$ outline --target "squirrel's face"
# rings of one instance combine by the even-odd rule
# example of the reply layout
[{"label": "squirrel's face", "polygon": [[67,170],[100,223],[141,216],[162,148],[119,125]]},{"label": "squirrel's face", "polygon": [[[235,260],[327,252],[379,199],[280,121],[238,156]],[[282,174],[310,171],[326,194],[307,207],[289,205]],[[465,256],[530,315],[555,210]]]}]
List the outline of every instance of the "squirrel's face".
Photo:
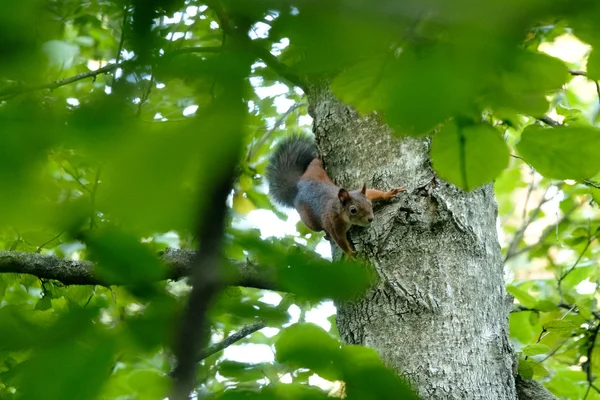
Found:
[{"label": "squirrel's face", "polygon": [[345,189],[341,188],[339,191],[338,196],[342,204],[345,216],[348,218],[350,224],[362,226],[368,226],[374,219],[373,211],[371,202],[367,198],[363,191],[349,192]]}]

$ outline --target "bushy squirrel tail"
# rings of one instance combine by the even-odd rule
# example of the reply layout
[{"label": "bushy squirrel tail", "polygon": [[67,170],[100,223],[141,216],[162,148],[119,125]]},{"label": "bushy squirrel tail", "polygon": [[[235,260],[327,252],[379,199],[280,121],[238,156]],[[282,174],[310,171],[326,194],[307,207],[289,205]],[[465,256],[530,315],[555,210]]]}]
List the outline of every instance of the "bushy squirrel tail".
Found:
[{"label": "bushy squirrel tail", "polygon": [[266,176],[269,186],[269,191],[272,197],[278,202],[286,206],[293,207],[298,191],[297,184],[312,160],[317,156],[315,142],[310,136],[303,134],[294,134],[283,139],[276,147],[270,158],[266,171]]}]

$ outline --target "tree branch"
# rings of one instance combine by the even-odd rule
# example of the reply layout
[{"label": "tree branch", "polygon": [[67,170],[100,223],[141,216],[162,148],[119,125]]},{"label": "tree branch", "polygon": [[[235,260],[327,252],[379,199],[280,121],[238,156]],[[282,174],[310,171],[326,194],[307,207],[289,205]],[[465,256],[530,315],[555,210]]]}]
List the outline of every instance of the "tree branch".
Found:
[{"label": "tree branch", "polygon": [[[17,95],[39,90],[48,89],[53,90],[59,87],[67,85],[88,78],[95,78],[99,75],[111,72],[117,68],[121,68],[132,63],[132,60],[123,61],[123,62],[108,64],[95,70],[82,73],[66,78],[38,85],[18,85],[0,90],[0,98],[7,96]],[[160,57],[159,61],[166,61],[179,54],[192,53],[215,53],[220,51],[221,47],[191,47],[186,49],[176,50]]]},{"label": "tree branch", "polygon": [[245,326],[236,332],[232,334],[220,342],[210,346],[201,351],[198,357],[198,361],[203,360],[216,353],[223,350],[228,347],[237,342],[257,331],[265,327],[266,327],[266,323],[261,320]]},{"label": "tree branch", "polygon": [[519,376],[516,376],[515,382],[517,391],[518,400],[558,400],[548,389],[538,382],[534,380],[526,380]]},{"label": "tree branch", "polygon": [[600,189],[600,184],[592,181],[590,180],[583,180],[583,183],[587,186],[588,186],[592,187],[596,189]]},{"label": "tree branch", "polygon": [[51,82],[43,84],[30,86],[24,85],[19,85],[0,90],[0,97],[22,94],[34,91],[46,89],[52,90],[65,85],[78,81],[92,77],[94,78],[98,75],[110,72],[119,67],[123,64],[109,64],[93,71],[84,72],[68,78],[61,79]]},{"label": "tree branch", "polygon": [[596,234],[600,228],[600,226],[594,233],[589,236],[586,244],[575,262],[567,271],[563,273],[561,272],[560,276],[558,279],[558,291],[561,297],[561,301],[563,299],[562,284],[563,280],[575,269],[585,254],[591,244],[596,238]]},{"label": "tree branch", "polygon": [[544,243],[545,239],[552,233],[565,221],[570,218],[573,213],[583,205],[583,203],[578,203],[567,211],[555,224],[549,225],[543,230],[539,238],[537,243],[523,247],[517,250],[513,251],[505,257],[505,262],[510,259],[514,257],[522,254],[531,250],[539,245]]},{"label": "tree branch", "polygon": [[538,121],[544,122],[544,123],[553,127],[557,127],[561,125],[561,124],[550,117],[548,116],[543,116],[536,119],[540,120]]},{"label": "tree branch", "polygon": [[[524,236],[525,232],[529,226],[535,219],[541,210],[541,207],[553,198],[554,196],[547,199],[546,196],[550,188],[549,185],[544,192],[538,205],[532,210],[529,218],[523,220],[521,225],[515,233],[509,245],[505,258],[505,262],[513,255]],[[529,194],[527,195],[527,202],[529,198]],[[525,208],[528,206],[525,204]]]},{"label": "tree branch", "polygon": [[[84,260],[78,261],[59,258],[55,256],[22,252],[6,251],[0,253],[0,273],[13,273],[34,275],[39,278],[55,280],[67,285],[97,285],[106,286],[127,284],[127,282],[109,281],[100,280],[94,273],[94,263]],[[230,259],[226,261],[231,267],[231,273],[226,278],[227,284],[269,290],[283,290],[275,285],[275,268],[257,265],[249,260],[241,261]],[[178,279],[191,275],[192,266],[196,255],[196,251],[187,250],[167,249],[160,257],[166,268],[164,279]]]}]

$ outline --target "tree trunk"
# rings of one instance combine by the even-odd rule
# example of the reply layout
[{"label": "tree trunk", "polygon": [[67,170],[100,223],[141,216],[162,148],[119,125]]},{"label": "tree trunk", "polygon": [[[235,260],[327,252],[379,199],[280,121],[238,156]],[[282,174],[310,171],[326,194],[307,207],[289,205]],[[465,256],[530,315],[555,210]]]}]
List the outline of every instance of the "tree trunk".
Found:
[{"label": "tree trunk", "polygon": [[368,187],[387,189],[400,185],[407,189],[398,199],[388,204],[375,205],[375,221],[370,228],[352,228],[350,235],[360,257],[364,257],[375,266],[381,278],[380,282],[362,298],[349,303],[338,304],[337,324],[344,342],[364,345],[376,349],[384,361],[409,381],[423,399],[516,399],[512,349],[508,340],[508,315],[511,303],[505,291],[503,267],[496,229],[497,208],[491,184],[467,194],[440,179],[433,173],[428,155],[429,140],[425,138],[395,138],[377,115],[360,116],[351,108],[342,104],[334,97],[325,84],[314,86],[309,92],[309,111],[314,120],[313,130],[328,173],[337,184],[357,190],[365,181]]}]

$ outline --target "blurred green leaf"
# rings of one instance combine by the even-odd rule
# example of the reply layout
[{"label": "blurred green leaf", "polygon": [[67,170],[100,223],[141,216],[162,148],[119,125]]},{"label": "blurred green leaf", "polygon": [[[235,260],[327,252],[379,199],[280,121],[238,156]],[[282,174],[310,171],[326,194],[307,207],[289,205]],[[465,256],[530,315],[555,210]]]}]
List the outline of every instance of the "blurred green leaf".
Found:
[{"label": "blurred green leaf", "polygon": [[551,321],[543,325],[545,329],[551,332],[555,332],[561,335],[571,335],[573,331],[577,330],[579,327],[574,322],[564,319],[566,320],[557,320]]},{"label": "blurred green leaf", "polygon": [[496,130],[486,125],[474,125],[461,127],[452,122],[447,124],[433,138],[430,154],[432,159],[433,167],[440,177],[452,183],[465,190],[469,191],[493,180],[508,164],[509,153],[506,145]]},{"label": "blurred green leaf", "polygon": [[324,378],[334,380],[339,378],[339,373],[335,370],[334,365],[341,355],[340,344],[324,330],[316,325],[307,323],[304,324],[298,323],[287,328],[280,333],[275,345],[277,361],[298,368],[309,368]]},{"label": "blurred green leaf", "polygon": [[550,349],[549,347],[543,344],[533,344],[526,346],[523,350],[523,354],[526,356],[533,356],[547,353],[551,350]]},{"label": "blurred green leaf", "polygon": [[519,302],[521,304],[526,307],[531,308],[535,307],[537,300],[526,291],[519,288],[519,287],[512,285],[508,285],[506,289],[508,293],[515,297]]},{"label": "blurred green leaf", "polygon": [[228,360],[223,360],[218,363],[217,368],[219,374],[227,378],[232,378],[239,382],[248,381],[255,381],[264,378],[263,366],[260,364],[255,364],[245,363]]},{"label": "blurred green leaf", "polygon": [[600,80],[600,49],[593,49],[590,53],[587,62],[587,69],[588,77],[593,80],[596,81]]},{"label": "blurred green leaf", "polygon": [[533,378],[534,371],[533,366],[534,362],[530,360],[519,360],[518,369],[519,375],[523,378],[527,380],[529,380]]},{"label": "blurred green leaf", "polygon": [[131,284],[150,283],[163,278],[165,274],[165,270],[157,256],[153,253],[135,237],[121,231],[111,230],[105,230],[86,234],[86,242],[91,259],[96,261],[96,271],[100,277],[111,282],[127,283]]},{"label": "blurred green leaf", "polygon": [[600,146],[600,131],[593,128],[558,127],[549,129],[544,129],[538,126],[532,125],[525,129],[517,146],[519,153],[540,173],[549,178],[562,179],[583,179],[592,177],[600,171],[600,157],[598,157],[597,150]]}]

